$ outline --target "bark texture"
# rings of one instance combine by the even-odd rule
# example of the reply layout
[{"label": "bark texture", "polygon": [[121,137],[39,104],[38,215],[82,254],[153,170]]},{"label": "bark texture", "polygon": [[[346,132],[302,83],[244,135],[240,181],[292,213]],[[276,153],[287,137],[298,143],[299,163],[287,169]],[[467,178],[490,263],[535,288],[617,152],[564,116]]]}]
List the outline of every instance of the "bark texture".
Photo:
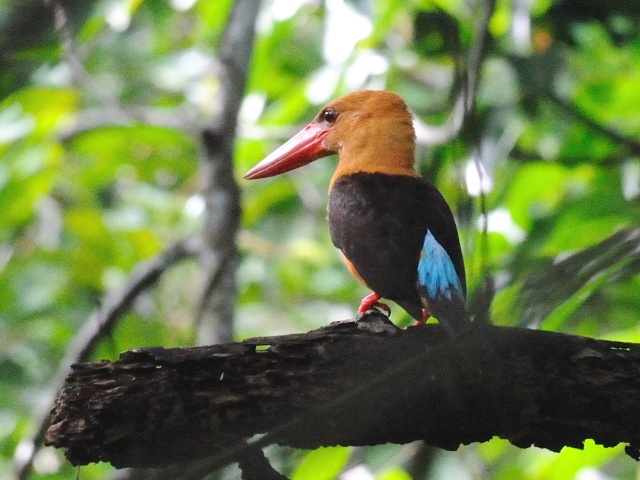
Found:
[{"label": "bark texture", "polygon": [[[640,346],[535,330],[489,326],[479,327],[458,338],[447,337],[438,324],[397,329],[384,315],[369,313],[356,320],[338,322],[305,334],[250,339],[242,342],[204,347],[138,349],[124,352],[119,360],[74,365],[66,386],[52,408],[53,420],[46,437],[47,444],[66,449],[67,457],[75,466],[104,460],[118,467],[158,467],[217,455],[219,466],[242,457],[248,449],[274,443],[305,448],[332,445],[371,445],[389,442],[404,443],[419,440],[447,449],[500,436],[521,447],[535,445],[557,451],[566,445],[579,448],[588,437],[608,447],[627,441],[627,453],[638,460],[640,449]],[[248,443],[243,440],[257,434],[267,434]]]}]

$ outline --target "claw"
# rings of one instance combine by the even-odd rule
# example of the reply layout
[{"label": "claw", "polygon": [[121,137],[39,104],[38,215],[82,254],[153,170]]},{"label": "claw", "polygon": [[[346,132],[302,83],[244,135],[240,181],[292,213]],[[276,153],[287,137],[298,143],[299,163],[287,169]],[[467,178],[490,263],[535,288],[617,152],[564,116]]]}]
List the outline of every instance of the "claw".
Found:
[{"label": "claw", "polygon": [[417,325],[422,325],[426,324],[426,323],[431,316],[428,312],[428,311],[423,309],[422,314],[422,319],[415,322],[414,326]]},{"label": "claw", "polygon": [[387,304],[377,301],[382,297],[378,294],[374,292],[367,296],[362,300],[359,308],[357,313],[364,313],[372,309],[376,308],[380,309],[384,311],[390,316],[391,310]]}]

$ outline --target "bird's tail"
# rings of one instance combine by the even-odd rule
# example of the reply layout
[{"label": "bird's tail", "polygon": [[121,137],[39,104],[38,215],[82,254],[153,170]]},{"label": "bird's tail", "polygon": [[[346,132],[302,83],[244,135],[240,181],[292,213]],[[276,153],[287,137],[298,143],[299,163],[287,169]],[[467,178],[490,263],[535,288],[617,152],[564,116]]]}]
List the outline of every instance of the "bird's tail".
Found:
[{"label": "bird's tail", "polygon": [[452,336],[460,335],[471,325],[471,321],[467,311],[464,297],[457,291],[453,291],[449,298],[440,292],[434,297],[429,298],[425,287],[419,286],[419,292],[425,309],[429,314],[438,319],[448,333]]}]

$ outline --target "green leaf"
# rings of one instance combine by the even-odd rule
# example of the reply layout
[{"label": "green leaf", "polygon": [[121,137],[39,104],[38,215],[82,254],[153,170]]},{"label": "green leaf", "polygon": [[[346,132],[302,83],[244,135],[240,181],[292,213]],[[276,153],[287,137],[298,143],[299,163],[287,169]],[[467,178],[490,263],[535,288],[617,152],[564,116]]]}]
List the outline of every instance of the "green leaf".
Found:
[{"label": "green leaf", "polygon": [[376,480],[413,480],[411,476],[404,470],[399,468],[388,470],[378,476]]},{"label": "green leaf", "polygon": [[0,103],[0,108],[4,109],[15,105],[19,105],[24,115],[31,116],[35,119],[36,123],[35,128],[32,133],[35,137],[40,138],[56,133],[56,128],[60,127],[65,119],[71,114],[75,112],[78,106],[78,96],[76,92],[72,90],[33,87],[35,88],[26,88],[8,97]]},{"label": "green leaf", "polygon": [[332,447],[322,447],[308,453],[296,470],[292,476],[292,480],[330,480],[336,477],[344,467],[349,459],[350,451],[347,447],[337,446]]},{"label": "green leaf", "polygon": [[543,468],[538,477],[539,480],[569,480],[574,479],[576,475],[582,468],[591,467],[601,467],[624,449],[623,444],[613,448],[607,448],[597,444],[592,440],[589,439],[584,441],[584,449],[582,450],[569,447],[565,447],[557,457]]}]

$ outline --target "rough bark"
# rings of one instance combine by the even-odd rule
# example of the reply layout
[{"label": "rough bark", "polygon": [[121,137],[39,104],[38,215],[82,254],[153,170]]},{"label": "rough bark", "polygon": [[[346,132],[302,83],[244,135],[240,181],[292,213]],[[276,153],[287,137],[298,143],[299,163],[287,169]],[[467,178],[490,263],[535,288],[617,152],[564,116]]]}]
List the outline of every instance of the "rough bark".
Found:
[{"label": "rough bark", "polygon": [[[305,448],[332,445],[366,445],[422,441],[446,449],[499,436],[521,447],[535,445],[557,451],[566,445],[579,448],[588,437],[608,447],[627,441],[627,453],[638,460],[640,452],[640,346],[543,331],[490,326],[479,327],[458,338],[447,337],[438,324],[397,329],[381,314],[366,314],[357,321],[337,322],[310,333],[250,339],[243,342],[203,347],[138,349],[124,352],[119,360],[74,365],[66,386],[53,408],[53,421],[46,438],[47,444],[66,449],[66,456],[75,466],[104,460],[118,467],[157,467],[217,455],[219,466],[242,457],[248,449],[274,443]],[[267,434],[246,444],[243,440],[257,434]]]}]

